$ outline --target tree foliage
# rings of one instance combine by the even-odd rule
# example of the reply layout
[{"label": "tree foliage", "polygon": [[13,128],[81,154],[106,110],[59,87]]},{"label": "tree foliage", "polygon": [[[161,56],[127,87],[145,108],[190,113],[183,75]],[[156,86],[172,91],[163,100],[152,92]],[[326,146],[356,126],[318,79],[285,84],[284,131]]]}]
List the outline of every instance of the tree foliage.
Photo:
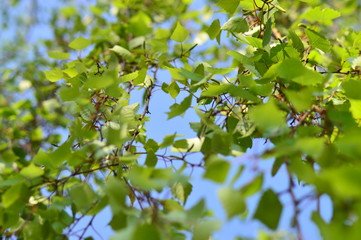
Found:
[{"label": "tree foliage", "polygon": [[[114,1],[97,1],[94,5],[64,0],[53,6],[34,1],[5,1],[2,11],[2,28],[11,37],[2,39],[0,97],[1,138],[0,145],[0,228],[3,239],[66,239],[73,237],[84,239],[95,217],[106,207],[111,208],[111,220],[108,224],[114,231],[113,239],[209,239],[222,223],[213,217],[203,200],[192,206],[185,204],[192,191],[192,180],[186,170],[204,171],[204,178],[223,185],[217,194],[229,220],[238,216],[259,221],[271,230],[277,231],[285,204],[293,205],[292,224],[298,239],[302,239],[300,217],[305,201],[319,202],[322,195],[332,199],[332,219],[326,220],[320,214],[321,206],[313,212],[312,219],[325,239],[358,239],[360,235],[361,195],[361,152],[360,147],[361,125],[361,60],[360,3],[355,0],[340,1],[312,0],[287,1],[281,0],[231,0],[209,1],[191,8],[192,0]],[[259,171],[253,180],[240,186],[235,184],[242,174],[242,170],[230,177],[231,161],[249,149],[258,137],[272,145],[259,157],[275,159],[270,173],[274,176],[285,169],[288,188],[281,192],[263,186],[265,172]],[[152,107],[162,107],[161,103],[152,101],[156,91],[163,91],[173,103],[166,112],[169,121],[192,111],[196,117],[189,122],[195,138],[184,138],[181,131],[164,137],[162,142],[147,134],[147,122],[152,121]],[[48,38],[36,38],[31,29],[47,23]],[[255,211],[249,212],[246,200],[257,194],[262,195]],[[313,190],[300,199],[295,188],[308,185]],[[8,9],[24,9],[24,4],[30,4],[33,11],[25,15]],[[290,195],[291,202],[281,202],[282,195]],[[78,222],[85,225],[79,231]]]}]

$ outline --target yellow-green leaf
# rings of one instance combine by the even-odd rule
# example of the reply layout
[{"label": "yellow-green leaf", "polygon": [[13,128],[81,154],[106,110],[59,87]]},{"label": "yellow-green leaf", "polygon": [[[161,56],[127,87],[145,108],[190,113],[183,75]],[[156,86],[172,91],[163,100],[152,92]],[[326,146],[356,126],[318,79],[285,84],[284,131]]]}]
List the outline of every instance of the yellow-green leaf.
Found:
[{"label": "yellow-green leaf", "polygon": [[48,71],[43,71],[45,74],[47,79],[51,82],[55,82],[63,78],[63,71],[59,68],[57,67],[53,69]]},{"label": "yellow-green leaf", "polygon": [[44,169],[34,165],[35,164],[31,164],[21,170],[20,173],[23,176],[29,178],[35,178],[40,176],[44,174]]},{"label": "yellow-green leaf", "polygon": [[81,36],[77,38],[69,43],[69,47],[72,48],[76,50],[80,50],[85,49],[89,44],[90,46],[91,42],[89,39],[84,38]]},{"label": "yellow-green leaf", "polygon": [[177,21],[176,27],[173,32],[171,36],[171,39],[178,42],[182,42],[186,40],[189,34],[189,31],[185,28],[178,22]]},{"label": "yellow-green leaf", "polygon": [[65,60],[69,58],[70,57],[70,53],[59,52],[55,51],[53,52],[49,51],[47,52],[49,57],[54,59],[61,60]]}]

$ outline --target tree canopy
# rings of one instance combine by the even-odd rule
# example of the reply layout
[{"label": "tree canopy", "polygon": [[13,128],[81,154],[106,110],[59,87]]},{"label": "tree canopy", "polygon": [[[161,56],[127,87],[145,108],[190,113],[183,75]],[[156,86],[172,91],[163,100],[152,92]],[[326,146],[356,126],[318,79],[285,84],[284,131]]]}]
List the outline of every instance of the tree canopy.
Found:
[{"label": "tree canopy", "polygon": [[[92,221],[108,206],[111,210],[111,220],[108,224],[115,233],[110,239],[183,239],[208,240],[224,223],[214,216],[203,199],[192,205],[186,203],[193,189],[192,171],[201,171],[203,178],[220,185],[217,194],[228,219],[261,222],[269,231],[260,235],[260,239],[284,238],[277,232],[283,209],[290,204],[292,208],[289,230],[295,239],[303,239],[302,225],[299,220],[308,201],[318,204],[309,220],[315,223],[324,239],[358,239],[361,235],[361,34],[360,29],[361,3],[356,0],[337,1],[333,0],[213,0],[203,1],[181,0],[98,0],[91,4],[77,0],[38,1],[5,0],[1,9],[1,27],[3,34],[1,42],[0,93],[0,233],[3,239],[102,239]],[[244,165],[234,172],[232,162],[254,146],[256,138],[268,143],[259,159],[274,159],[272,168],[265,172],[257,169],[260,160],[248,159],[256,168],[254,177],[248,183],[236,184],[243,174]],[[168,121],[181,117],[193,133],[193,138],[185,137],[182,128],[159,139],[150,134],[149,123],[159,121],[152,117],[152,107],[165,113]],[[276,176],[282,171],[288,187],[281,192],[267,186],[264,175]],[[322,215],[321,196],[328,196],[332,203],[332,218],[326,220]],[[248,199],[255,195],[261,195],[255,211],[250,211]],[[312,191],[302,196],[296,194],[299,187],[309,187]],[[167,96],[163,102],[153,102],[158,91]],[[89,235],[89,229],[94,229],[94,235]],[[164,108],[166,102],[171,102],[170,107]],[[192,118],[183,117],[192,112]],[[289,201],[281,200],[287,194]]]}]

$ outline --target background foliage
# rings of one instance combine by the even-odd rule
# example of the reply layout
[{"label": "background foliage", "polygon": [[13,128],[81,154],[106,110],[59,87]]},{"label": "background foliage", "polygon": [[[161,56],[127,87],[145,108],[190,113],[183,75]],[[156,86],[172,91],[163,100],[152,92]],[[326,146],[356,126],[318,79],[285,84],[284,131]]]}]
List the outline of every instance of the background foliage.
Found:
[{"label": "background foliage", "polygon": [[[57,1],[53,3],[8,0],[3,2],[1,20],[3,36],[1,41],[0,124],[1,139],[0,144],[0,228],[3,239],[66,239],[73,237],[80,239],[98,239],[102,235],[87,236],[88,229],[97,228],[92,221],[106,206],[111,208],[112,219],[108,224],[114,231],[113,239],[209,239],[222,223],[213,216],[212,209],[207,209],[203,199],[191,207],[185,203],[192,192],[192,179],[188,170],[203,171],[204,178],[223,185],[217,193],[228,219],[237,218],[260,221],[272,232],[258,236],[264,239],[275,239],[285,203],[293,207],[291,225],[297,239],[304,238],[299,218],[307,201],[319,203],[310,220],[316,223],[324,239],[358,239],[360,235],[361,191],[360,137],[361,101],[361,61],[360,4],[357,0],[337,1],[313,0],[286,1],[266,0],[225,0],[204,2],[194,10],[190,8],[191,0],[155,0],[151,1],[123,0],[87,2],[83,1]],[[258,172],[252,180],[240,186],[234,183],[242,176],[242,167],[231,176],[232,159],[238,159],[259,138],[271,144],[260,157],[275,159],[270,173],[275,176],[283,168],[288,187],[280,192],[265,186],[263,170]],[[162,106],[160,102],[153,103],[152,99],[157,90],[166,93],[172,105],[164,111],[170,121],[191,111],[197,116],[188,125],[194,132],[194,138],[184,138],[181,130],[158,141],[148,134],[147,123],[152,119],[151,110]],[[328,196],[332,201],[332,219],[326,220],[321,215],[320,196]],[[246,200],[256,194],[262,195],[255,211],[249,211]],[[300,197],[295,188],[310,186],[311,192]],[[279,199],[286,194],[292,200],[284,203]]]}]

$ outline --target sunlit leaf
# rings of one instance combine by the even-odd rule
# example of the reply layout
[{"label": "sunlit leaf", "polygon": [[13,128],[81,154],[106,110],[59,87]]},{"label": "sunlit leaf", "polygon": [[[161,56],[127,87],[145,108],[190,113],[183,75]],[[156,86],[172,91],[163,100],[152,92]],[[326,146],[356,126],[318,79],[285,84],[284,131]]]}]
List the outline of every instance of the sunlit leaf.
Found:
[{"label": "sunlit leaf", "polygon": [[316,21],[322,24],[329,25],[331,25],[333,20],[341,16],[341,15],[339,12],[329,8],[322,8],[318,6],[319,7],[317,7],[310,9],[303,15],[306,20],[311,21],[311,22]]},{"label": "sunlit leaf", "polygon": [[332,46],[331,45],[329,41],[322,35],[310,29],[305,29],[306,33],[309,39],[309,43],[312,47],[317,48],[325,52],[326,53],[330,52]]},{"label": "sunlit leaf", "polygon": [[276,71],[280,77],[287,79],[289,79],[300,84],[305,85],[315,85],[320,83],[325,79],[322,75],[315,71],[309,69],[302,65],[302,63],[295,59],[291,58],[283,61],[278,67]]},{"label": "sunlit leaf", "polygon": [[231,15],[236,11],[239,4],[240,0],[221,0],[215,5],[225,10],[227,13]]},{"label": "sunlit leaf", "polygon": [[131,52],[125,48],[118,45],[116,45],[113,47],[109,49],[114,52],[118,55],[127,59],[131,58]]},{"label": "sunlit leaf", "polygon": [[209,35],[210,39],[213,39],[217,37],[217,36],[220,32],[221,28],[219,19],[215,19],[212,23],[207,30],[207,34]]},{"label": "sunlit leaf", "polygon": [[44,169],[36,166],[33,164],[31,164],[21,170],[20,173],[23,176],[29,178],[35,178],[40,176],[44,174]]},{"label": "sunlit leaf", "polygon": [[53,69],[48,71],[43,71],[45,74],[47,79],[52,82],[55,82],[63,78],[63,73],[61,69],[57,67]]},{"label": "sunlit leaf", "polygon": [[237,16],[233,16],[235,17],[231,17],[227,22],[222,25],[221,30],[225,30],[236,33],[245,32],[247,32],[249,28],[248,29],[248,25],[246,21],[243,17]]},{"label": "sunlit leaf", "polygon": [[185,28],[178,22],[177,22],[176,26],[170,38],[175,41],[180,42],[182,42],[186,40],[189,34],[189,31]]},{"label": "sunlit leaf", "polygon": [[80,50],[85,49],[89,44],[90,46],[91,42],[89,39],[84,38],[81,36],[80,36],[69,43],[69,47],[74,49],[76,50]]},{"label": "sunlit leaf", "polygon": [[70,58],[70,53],[58,52],[54,52],[48,51],[47,53],[49,57],[54,59],[61,60],[65,60]]}]

